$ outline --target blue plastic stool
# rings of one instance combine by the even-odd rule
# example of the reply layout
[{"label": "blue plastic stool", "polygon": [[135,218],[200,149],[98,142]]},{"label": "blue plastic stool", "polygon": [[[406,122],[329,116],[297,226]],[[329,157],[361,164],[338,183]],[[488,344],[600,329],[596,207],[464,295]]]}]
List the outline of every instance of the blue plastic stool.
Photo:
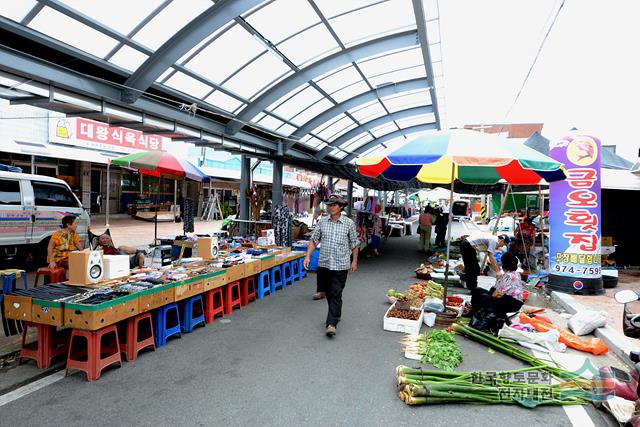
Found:
[{"label": "blue plastic stool", "polygon": [[[177,303],[173,302],[159,308],[156,312],[155,337],[156,343],[156,347],[161,347],[167,344],[167,338],[176,334],[181,338],[181,330],[179,310]],[[167,314],[175,309],[175,315],[176,321],[174,325],[168,326],[167,323]]]},{"label": "blue plastic stool", "polygon": [[293,286],[295,278],[293,272],[292,263],[290,262],[286,262],[281,265],[282,271],[282,279],[283,285],[286,287],[288,283],[290,287],[292,284]]},{"label": "blue plastic stool", "polygon": [[271,289],[272,294],[276,292],[277,288],[286,289],[286,283],[284,283],[281,265],[278,265],[273,267],[270,271]]},{"label": "blue plastic stool", "polygon": [[302,257],[297,260],[299,267],[299,279],[301,280],[305,277],[307,276],[307,271],[304,267],[303,263],[305,258],[303,257]]},{"label": "blue plastic stool", "polygon": [[25,291],[27,288],[26,273],[22,270],[6,270],[0,271],[2,278],[2,291],[0,294],[0,304],[2,303],[4,296],[14,290],[14,285],[17,289],[17,277],[18,273],[23,279],[23,284]]},{"label": "blue plastic stool", "polygon": [[[183,332],[188,333],[192,332],[195,326],[201,323],[205,326],[204,305],[202,295],[196,295],[192,297],[185,300],[184,303],[183,316],[181,320],[181,324]],[[200,309],[198,314],[194,315],[195,312],[194,307],[199,304]]]},{"label": "blue plastic stool", "polygon": [[265,294],[272,294],[271,287],[270,270],[265,270],[258,274],[258,278],[257,297],[260,300],[264,298]]},{"label": "blue plastic stool", "polygon": [[301,266],[298,259],[296,259],[290,262],[292,273],[293,279],[296,280],[300,280],[301,278],[300,272]]}]

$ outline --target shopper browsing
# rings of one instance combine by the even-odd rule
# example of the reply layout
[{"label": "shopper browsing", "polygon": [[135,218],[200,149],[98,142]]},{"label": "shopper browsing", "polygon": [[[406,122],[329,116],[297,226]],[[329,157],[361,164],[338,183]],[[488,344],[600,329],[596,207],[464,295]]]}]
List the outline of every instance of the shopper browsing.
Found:
[{"label": "shopper browsing", "polygon": [[326,334],[329,338],[334,336],[341,317],[342,303],[342,294],[349,271],[355,272],[357,268],[359,245],[354,222],[349,218],[342,215],[342,208],[347,205],[346,199],[334,194],[325,201],[329,215],[319,221],[313,232],[303,264],[304,268],[308,269],[311,255],[316,247],[320,244],[320,251],[317,274],[317,289],[325,294],[328,304],[328,312],[326,320]]},{"label": "shopper browsing", "polygon": [[476,289],[478,283],[477,278],[480,274],[480,268],[478,258],[478,253],[486,253],[490,268],[495,272],[496,276],[500,276],[500,269],[494,256],[494,252],[504,246],[509,238],[505,235],[496,236],[490,235],[481,234],[468,236],[462,241],[460,248],[464,264],[466,286],[470,290]]}]

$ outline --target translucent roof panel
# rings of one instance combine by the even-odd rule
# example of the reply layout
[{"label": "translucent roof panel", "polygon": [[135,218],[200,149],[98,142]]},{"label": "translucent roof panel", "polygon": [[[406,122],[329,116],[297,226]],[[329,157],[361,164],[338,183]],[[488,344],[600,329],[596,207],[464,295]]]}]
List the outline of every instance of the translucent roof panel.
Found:
[{"label": "translucent roof panel", "polygon": [[[162,0],[109,0],[108,6],[103,2],[97,1],[75,0],[60,0],[61,3],[65,4],[79,12],[124,35],[128,34],[155,9],[162,3]],[[118,11],[120,13],[104,13],[108,10]]]},{"label": "translucent roof panel", "polygon": [[[319,100],[323,98],[322,94],[318,92],[315,88],[308,86],[293,96],[275,109],[274,112],[286,118],[290,119],[305,109],[311,106]],[[299,123],[299,120],[295,121]]]},{"label": "translucent roof panel", "polygon": [[324,90],[328,93],[333,93],[352,84],[362,80],[361,76],[353,66],[349,66],[338,71],[328,75],[323,76],[315,81]]},{"label": "translucent roof panel", "polygon": [[[182,28],[202,12],[212,6],[212,2],[207,0],[189,0],[188,7],[185,7],[185,3],[180,1],[174,1],[164,9],[141,29],[138,33],[133,36],[133,39],[154,50],[156,50]],[[125,13],[128,9],[128,7],[120,12]]]},{"label": "translucent roof panel", "polygon": [[338,149],[334,149],[334,150],[330,152],[330,155],[336,158],[341,159],[347,156],[349,153],[343,151]]},{"label": "translucent roof panel", "polygon": [[14,0],[12,1],[4,1],[0,2],[0,15],[4,16],[8,18],[17,22],[20,22],[35,5],[37,1],[30,0],[26,0],[18,1]]},{"label": "translucent roof panel", "polygon": [[112,49],[117,45],[117,41],[51,8],[47,7],[40,11],[30,23],[29,27],[40,32],[77,48],[91,54],[102,58]]},{"label": "translucent roof panel", "polygon": [[[320,19],[308,2],[296,0],[278,0],[258,10],[247,17],[246,20],[264,37],[271,42],[276,45],[293,34],[305,29],[320,22]],[[274,19],[274,17],[296,17],[293,19]]]},{"label": "translucent roof panel", "polygon": [[405,128],[421,124],[426,124],[435,122],[434,114],[427,114],[425,115],[420,115],[412,117],[400,119],[396,121],[401,128]]},{"label": "translucent roof panel", "polygon": [[109,59],[109,63],[110,62],[132,72],[136,70],[139,66],[143,64],[148,57],[148,56],[134,49],[127,46],[123,46],[117,51],[115,55]]},{"label": "translucent roof panel", "polygon": [[345,126],[341,129],[340,129],[329,138],[332,142],[333,141],[341,137],[342,135],[358,126],[356,123],[351,120],[348,121],[350,122],[345,122],[346,126]]},{"label": "translucent roof panel", "polygon": [[361,80],[346,87],[330,94],[332,98],[338,102],[342,102],[353,97],[371,89],[364,81]]},{"label": "translucent roof panel", "polygon": [[195,97],[201,99],[207,95],[212,89],[211,87],[181,72],[177,72],[164,84],[168,86]]},{"label": "translucent roof panel", "polygon": [[224,87],[248,99],[250,99],[264,88],[270,85],[276,77],[280,78],[293,72],[286,64],[274,55],[269,53],[265,53],[249,64],[244,67],[236,74],[223,84]]},{"label": "translucent roof panel", "polygon": [[398,82],[418,78],[426,78],[426,72],[424,67],[421,63],[420,65],[416,65],[406,69],[404,69],[386,72],[378,75],[369,77],[368,80],[374,87],[392,82]]},{"label": "translucent roof panel", "polygon": [[398,111],[417,106],[424,105],[431,105],[430,93],[426,90],[419,90],[421,91],[406,92],[399,94],[395,94],[391,96],[383,98],[384,104],[389,111],[392,112]]},{"label": "translucent roof panel", "polygon": [[266,52],[266,48],[255,38],[252,35],[239,25],[235,25],[219,37],[203,50],[194,58],[186,64],[186,67],[211,80],[216,83],[222,83],[240,68],[262,54]]},{"label": "translucent roof panel", "polygon": [[417,48],[403,50],[390,54],[368,59],[357,63],[367,78],[385,73],[393,70],[397,70],[423,64],[421,49]]},{"label": "translucent roof panel", "polygon": [[290,119],[296,123],[303,124],[325,111],[332,107],[334,105],[330,101],[325,98],[323,98],[298,114],[294,116]]},{"label": "translucent roof panel", "polygon": [[[374,5],[354,10],[355,11],[334,17],[329,16],[329,22],[332,27],[342,42],[348,46],[352,44],[376,37],[385,33],[396,32],[403,29],[415,28],[415,17],[411,2],[407,1],[390,1],[386,2],[378,2]],[[335,0],[324,0],[317,3],[325,15],[324,9],[330,1],[335,3]]]},{"label": "translucent roof panel", "polygon": [[380,116],[386,114],[386,112],[383,107],[378,100],[375,100],[359,106],[348,111],[357,121],[364,122]]},{"label": "translucent roof panel", "polygon": [[179,63],[184,65],[191,56],[198,54],[202,50],[204,46],[209,44],[212,40],[216,38],[221,34],[227,31],[232,27],[237,24],[233,21],[232,20],[217,31],[210,35],[206,37],[197,44],[178,60]]},{"label": "translucent roof panel", "polygon": [[334,119],[330,122],[321,126],[313,131],[314,134],[320,137],[325,139],[329,139],[338,132],[348,126],[354,123],[352,120],[343,114],[341,114]]},{"label": "translucent roof panel", "polygon": [[270,130],[274,130],[278,128],[285,123],[269,115],[266,115],[259,123],[259,125]]},{"label": "translucent roof panel", "polygon": [[205,101],[222,109],[229,112],[233,112],[237,109],[245,104],[238,100],[234,98],[227,95],[219,90],[216,90],[209,96],[205,99]]},{"label": "translucent roof panel", "polygon": [[339,45],[324,25],[315,25],[307,30],[277,45],[278,49],[291,61],[297,66],[302,68],[308,63],[318,60],[339,50]]},{"label": "translucent roof panel", "polygon": [[286,123],[280,127],[275,131],[281,135],[288,136],[294,132],[297,128]]},{"label": "translucent roof panel", "polygon": [[369,133],[365,133],[351,139],[341,146],[344,150],[348,150],[352,151],[372,140],[373,138]]},{"label": "translucent roof panel", "polygon": [[392,121],[390,121],[390,122],[374,128],[370,131],[376,136],[374,137],[379,137],[387,134],[394,131],[398,130],[398,126]]}]

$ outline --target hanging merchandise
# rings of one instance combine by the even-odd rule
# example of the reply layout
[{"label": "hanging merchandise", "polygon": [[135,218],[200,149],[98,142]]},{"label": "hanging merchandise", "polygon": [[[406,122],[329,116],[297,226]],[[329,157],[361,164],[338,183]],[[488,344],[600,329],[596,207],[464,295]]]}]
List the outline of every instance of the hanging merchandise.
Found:
[{"label": "hanging merchandise", "polygon": [[183,234],[194,232],[194,214],[193,205],[194,207],[193,199],[186,197],[184,200],[183,224]]},{"label": "hanging merchandise", "polygon": [[275,242],[277,246],[291,246],[291,217],[290,212],[287,206],[283,204],[274,208],[274,213],[272,217],[272,226],[275,236]]}]

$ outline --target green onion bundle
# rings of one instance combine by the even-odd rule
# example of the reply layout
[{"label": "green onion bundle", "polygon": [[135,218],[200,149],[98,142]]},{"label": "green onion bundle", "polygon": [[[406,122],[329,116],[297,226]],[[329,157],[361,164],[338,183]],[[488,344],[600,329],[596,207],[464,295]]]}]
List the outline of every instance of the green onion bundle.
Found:
[{"label": "green onion bundle", "polygon": [[[485,373],[476,373],[457,371],[446,372],[434,370],[415,369],[400,365],[396,368],[397,388],[399,398],[408,405],[418,405],[452,403],[483,404],[519,404],[530,408],[540,405],[565,405],[584,404],[589,402],[583,390],[572,383],[552,384],[535,384],[506,380],[513,374],[531,371],[537,368],[526,368],[517,370]],[[473,379],[484,376],[493,378],[489,383],[478,382]]]}]

